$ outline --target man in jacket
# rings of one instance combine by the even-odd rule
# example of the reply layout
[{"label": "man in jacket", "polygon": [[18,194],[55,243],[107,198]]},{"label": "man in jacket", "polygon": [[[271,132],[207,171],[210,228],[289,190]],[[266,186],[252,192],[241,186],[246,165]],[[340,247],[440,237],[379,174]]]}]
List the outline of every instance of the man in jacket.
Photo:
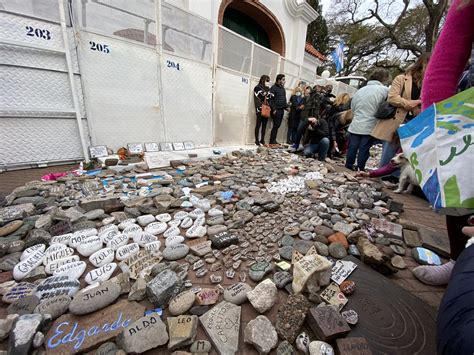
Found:
[{"label": "man in jacket", "polygon": [[319,118],[320,104],[320,93],[316,89],[316,85],[313,90],[305,95],[304,107],[301,113],[301,117],[300,122],[298,126],[294,141],[293,142],[292,149],[295,153],[298,150],[301,140],[309,124],[309,118],[313,117],[315,118]]},{"label": "man in jacket", "polygon": [[379,107],[386,99],[388,93],[388,89],[385,85],[390,81],[390,73],[385,69],[376,68],[372,73],[366,86],[358,90],[352,98],[351,107],[353,114],[353,119],[348,130],[350,134],[349,139],[349,145],[345,164],[346,168],[353,170],[355,161],[357,156],[357,168],[362,171],[365,170],[365,166],[368,159],[370,149],[375,140],[371,135],[371,133],[377,122],[375,115]]},{"label": "man in jacket", "polygon": [[282,122],[284,112],[287,108],[288,104],[284,87],[286,79],[284,74],[278,74],[276,78],[275,84],[270,88],[270,94],[273,95],[270,102],[271,110],[272,110],[271,115],[273,123],[271,132],[270,137],[270,144],[278,144],[276,140],[278,130]]},{"label": "man in jacket", "polygon": [[329,134],[329,129],[327,121],[325,119],[312,117],[308,119],[309,124],[308,131],[308,135],[309,143],[304,149],[303,153],[305,157],[311,157],[317,154],[320,161],[324,161],[327,155],[330,143],[328,136]]}]

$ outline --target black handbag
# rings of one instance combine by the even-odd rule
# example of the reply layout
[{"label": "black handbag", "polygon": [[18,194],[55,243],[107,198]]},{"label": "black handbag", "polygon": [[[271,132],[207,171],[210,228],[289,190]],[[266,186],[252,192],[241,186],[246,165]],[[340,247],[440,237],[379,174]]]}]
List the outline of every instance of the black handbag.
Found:
[{"label": "black handbag", "polygon": [[[375,115],[376,118],[383,120],[394,118],[396,113],[397,107],[394,106],[388,102],[388,95],[387,98],[380,106],[377,111]],[[403,96],[404,90],[405,89],[404,84],[400,96]]]}]

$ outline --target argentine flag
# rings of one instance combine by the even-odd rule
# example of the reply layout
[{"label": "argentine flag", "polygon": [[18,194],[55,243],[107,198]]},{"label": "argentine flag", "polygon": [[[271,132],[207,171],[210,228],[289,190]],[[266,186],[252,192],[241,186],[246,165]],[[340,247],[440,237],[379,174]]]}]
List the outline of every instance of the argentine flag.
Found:
[{"label": "argentine flag", "polygon": [[343,43],[342,39],[336,48],[331,54],[331,55],[336,66],[336,72],[339,73],[344,67],[344,61],[343,63],[344,57],[344,52],[343,54],[344,46],[344,41]]}]

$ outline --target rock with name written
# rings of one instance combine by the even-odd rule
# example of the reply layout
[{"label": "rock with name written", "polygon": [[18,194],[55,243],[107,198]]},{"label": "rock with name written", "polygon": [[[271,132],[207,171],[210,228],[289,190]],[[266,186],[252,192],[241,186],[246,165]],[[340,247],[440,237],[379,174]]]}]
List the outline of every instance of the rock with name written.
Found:
[{"label": "rock with name written", "polygon": [[372,218],[371,221],[375,228],[375,230],[383,234],[385,237],[399,239],[399,240],[403,240],[403,227],[399,224],[393,223],[383,219]]},{"label": "rock with name written", "polygon": [[119,265],[122,271],[129,273],[130,279],[137,279],[140,274],[149,272],[150,270],[164,258],[153,251],[145,250],[140,250],[140,251],[127,258],[126,260],[122,261]]},{"label": "rock with name written", "polygon": [[94,253],[102,248],[103,243],[101,239],[97,236],[91,236],[83,241],[77,248],[78,253],[85,257],[88,257]]},{"label": "rock with name written", "polygon": [[29,258],[37,252],[40,251],[44,252],[46,249],[46,245],[44,244],[37,244],[23,250],[23,251],[20,257],[21,262],[22,261],[25,260]]},{"label": "rock with name written", "polygon": [[19,299],[32,295],[36,291],[37,285],[27,282],[21,282],[17,284],[16,284],[12,287],[5,293],[4,294],[2,298],[2,301],[6,303],[12,303]]},{"label": "rock with name written", "polygon": [[140,248],[138,244],[139,243],[133,243],[120,247],[116,250],[116,257],[118,261],[122,261],[139,252]]},{"label": "rock with name written", "polygon": [[31,295],[26,297],[17,300],[10,304],[7,309],[8,314],[20,314],[18,315],[27,314],[31,314],[35,308],[39,303],[39,299],[34,295]]},{"label": "rock with name written", "polygon": [[165,344],[168,340],[168,334],[166,326],[157,314],[152,314],[141,317],[124,329],[122,331],[117,337],[116,341],[119,346],[128,353],[141,353]]},{"label": "rock with name written", "polygon": [[114,259],[115,251],[111,248],[104,248],[97,251],[89,257],[89,262],[97,268],[97,267],[101,267],[112,262]]},{"label": "rock with name written", "polygon": [[339,311],[347,304],[348,300],[345,296],[343,292],[340,291],[340,287],[336,283],[332,282],[320,293],[321,299],[322,299],[326,302],[337,307]]},{"label": "rock with name written", "polygon": [[53,274],[56,270],[64,265],[71,263],[74,263],[79,261],[79,257],[78,255],[75,255],[68,257],[49,263],[45,268],[45,272],[48,274]]},{"label": "rock with name written", "polygon": [[307,282],[311,276],[315,273],[320,273],[331,269],[332,265],[326,258],[318,255],[313,254],[305,256],[294,264],[293,277],[292,287],[294,292],[298,293],[302,292]]},{"label": "rock with name written", "polygon": [[87,273],[84,280],[89,284],[92,284],[96,282],[103,282],[107,281],[111,277],[117,266],[117,264],[115,263],[110,263],[98,268],[94,269]]},{"label": "rock with name written", "polygon": [[198,321],[198,316],[182,315],[175,317],[168,317],[167,322],[169,333],[169,338],[168,349],[173,350],[189,345],[193,343],[196,336]]},{"label": "rock with name written", "polygon": [[74,262],[63,265],[55,270],[53,274],[55,276],[68,275],[71,279],[75,279],[78,280],[84,272],[86,268],[86,263],[83,261],[78,261]]},{"label": "rock with name written", "polygon": [[73,255],[74,253],[74,249],[70,248],[64,248],[59,250],[50,252],[45,254],[43,261],[43,264],[46,266],[51,263],[65,258]]},{"label": "rock with name written", "polygon": [[28,274],[42,263],[45,257],[45,253],[39,249],[26,259],[18,263],[13,269],[13,276],[15,280],[19,281],[25,278]]},{"label": "rock with name written", "polygon": [[61,276],[53,276],[49,277],[39,284],[37,288],[35,293],[38,298],[42,301],[46,299],[62,295],[72,296],[79,290],[80,286],[80,281],[72,279],[67,275],[63,275]]},{"label": "rock with name written", "polygon": [[342,339],[336,339],[336,347],[338,354],[343,355],[371,355],[372,352],[366,338],[362,337],[350,337]]},{"label": "rock with name written", "polygon": [[72,314],[81,315],[91,313],[103,308],[109,305],[119,297],[121,289],[118,284],[111,282],[107,282],[87,290],[78,292],[73,298],[69,306],[69,310]]},{"label": "rock with name written", "polygon": [[233,244],[238,244],[239,240],[237,235],[232,234],[227,231],[222,232],[214,235],[210,237],[210,239],[214,248],[221,249],[225,248]]},{"label": "rock with name written", "polygon": [[174,316],[182,314],[186,312],[191,308],[195,301],[196,295],[191,289],[186,291],[182,292],[172,299],[169,304],[169,310],[170,314]]},{"label": "rock with name written", "polygon": [[239,335],[241,311],[241,307],[225,301],[223,301],[198,318],[209,338],[216,348],[219,354],[232,355],[236,353],[239,347],[238,341],[239,339]]},{"label": "rock with name written", "polygon": [[339,285],[350,275],[357,266],[356,264],[350,261],[337,260],[335,264],[332,269],[331,275],[331,279]]},{"label": "rock with name written", "polygon": [[183,282],[175,272],[169,269],[166,269],[156,275],[147,285],[146,293],[149,300],[152,303],[156,306],[163,306],[169,303],[170,299],[176,296],[181,290],[183,286]]},{"label": "rock with name written", "polygon": [[93,313],[81,316],[77,316],[70,313],[64,315],[55,320],[45,337],[45,346],[48,354],[69,354],[73,353],[84,352],[116,336],[136,320],[140,318],[144,313],[145,307],[136,302],[131,302],[123,300],[113,305]]},{"label": "rock with name written", "polygon": [[227,288],[224,292],[223,296],[225,301],[230,302],[234,304],[239,305],[243,303],[247,300],[247,293],[252,290],[252,287],[246,283],[241,282],[232,285]]},{"label": "rock with name written", "polygon": [[199,305],[211,305],[216,303],[218,299],[219,295],[219,291],[217,289],[205,288],[204,288],[196,294],[196,304]]},{"label": "rock with name written", "polygon": [[107,248],[110,248],[114,250],[117,250],[118,248],[127,244],[129,240],[129,235],[125,234],[119,234],[117,235],[107,243]]},{"label": "rock with name written", "polygon": [[34,313],[45,314],[50,314],[53,320],[58,317],[65,313],[68,309],[69,305],[71,301],[71,297],[64,295],[61,296],[53,297],[43,301],[34,309]]},{"label": "rock with name written", "polygon": [[178,260],[184,257],[188,254],[189,250],[188,246],[184,244],[178,244],[174,245],[168,246],[163,250],[163,257],[167,260],[171,261]]},{"label": "rock with name written", "polygon": [[339,337],[344,337],[351,329],[342,316],[331,306],[314,307],[310,309],[307,316],[307,324],[313,331],[317,338],[326,342]]}]

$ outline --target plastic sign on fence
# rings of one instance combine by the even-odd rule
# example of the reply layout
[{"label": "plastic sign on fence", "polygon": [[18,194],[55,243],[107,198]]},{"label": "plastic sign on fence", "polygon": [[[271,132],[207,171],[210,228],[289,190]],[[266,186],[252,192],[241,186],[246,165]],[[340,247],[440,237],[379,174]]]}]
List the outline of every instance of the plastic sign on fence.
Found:
[{"label": "plastic sign on fence", "polygon": [[109,155],[108,154],[107,147],[104,145],[100,145],[102,146],[93,146],[89,147],[90,157],[93,158],[105,157]]},{"label": "plastic sign on fence", "polygon": [[410,162],[415,171],[416,177],[426,196],[435,210],[451,214],[464,213],[466,209],[474,209],[474,187],[472,169],[474,165],[474,87],[436,104],[432,105],[407,124],[398,129],[404,154]]}]

